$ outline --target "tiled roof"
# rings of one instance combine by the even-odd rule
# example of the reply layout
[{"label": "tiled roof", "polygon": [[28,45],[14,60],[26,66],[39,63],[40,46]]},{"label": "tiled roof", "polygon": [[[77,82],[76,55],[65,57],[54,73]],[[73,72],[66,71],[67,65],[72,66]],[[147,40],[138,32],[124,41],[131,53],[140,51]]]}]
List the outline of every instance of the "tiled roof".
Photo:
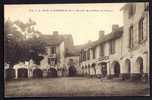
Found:
[{"label": "tiled roof", "polygon": [[103,37],[101,38],[103,39],[100,39],[91,43],[90,46],[91,48],[97,46],[99,44],[109,41],[113,39],[116,39],[121,37],[123,32],[123,27],[120,27],[119,29],[114,32],[112,32],[108,34]]},{"label": "tiled roof", "polygon": [[80,53],[78,49],[74,48],[76,47],[74,45],[73,48],[66,50],[66,55],[67,57],[72,56],[79,56],[79,52]]},{"label": "tiled roof", "polygon": [[79,54],[79,49],[76,48],[73,44],[73,40],[72,35],[68,34],[63,34],[65,35],[42,35],[43,42],[44,40],[47,44],[48,45],[54,46],[58,45],[63,41],[64,41],[66,56],[78,56]]},{"label": "tiled roof", "polygon": [[65,43],[65,47],[69,48],[69,47],[73,46],[73,40],[72,35],[68,34],[64,34],[66,35],[42,35],[42,39],[49,45],[59,45],[63,40]]},{"label": "tiled roof", "polygon": [[42,38],[48,45],[59,45],[63,40],[62,36],[58,36],[50,35],[43,35]]}]

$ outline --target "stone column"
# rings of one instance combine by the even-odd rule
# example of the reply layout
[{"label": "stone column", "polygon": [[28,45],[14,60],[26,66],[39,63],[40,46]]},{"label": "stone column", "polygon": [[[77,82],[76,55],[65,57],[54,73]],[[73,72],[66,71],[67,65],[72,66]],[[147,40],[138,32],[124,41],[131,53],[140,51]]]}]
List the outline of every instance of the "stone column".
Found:
[{"label": "stone column", "polygon": [[31,78],[32,76],[32,69],[28,69],[28,78]]},{"label": "stone column", "polygon": [[15,79],[19,78],[18,77],[18,69],[16,67],[15,72]]},{"label": "stone column", "polygon": [[98,78],[102,77],[101,76],[101,67],[98,63],[97,67],[96,72]]},{"label": "stone column", "polygon": [[146,81],[150,80],[149,79],[149,67],[148,58],[148,54],[146,54],[148,53],[144,54],[143,59],[143,69],[144,67],[143,71],[144,69],[143,73],[144,72],[143,76],[143,80]]},{"label": "stone column", "polygon": [[111,67],[110,62],[111,61],[107,62],[107,78],[110,79],[111,79]]}]

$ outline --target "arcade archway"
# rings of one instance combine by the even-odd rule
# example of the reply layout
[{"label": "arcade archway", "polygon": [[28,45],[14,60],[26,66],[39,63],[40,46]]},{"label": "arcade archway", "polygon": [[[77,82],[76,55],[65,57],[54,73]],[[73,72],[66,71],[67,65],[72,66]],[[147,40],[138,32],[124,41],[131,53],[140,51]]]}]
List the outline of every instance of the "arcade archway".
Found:
[{"label": "arcade archway", "polygon": [[33,78],[42,78],[43,76],[43,71],[41,69],[37,68],[35,70],[34,68],[33,74]]},{"label": "arcade archway", "polygon": [[136,67],[137,67],[139,72],[141,73],[139,74],[143,74],[144,73],[143,68],[144,68],[143,65],[143,58],[142,57],[138,57],[136,61]]},{"label": "arcade archway", "polygon": [[96,74],[96,67],[95,69],[96,65],[94,62],[92,65],[92,67],[94,71],[95,76]]},{"label": "arcade archway", "polygon": [[5,73],[6,71],[6,80],[9,80],[15,78],[15,69],[11,68],[7,68],[9,69],[6,69]]},{"label": "arcade archway", "polygon": [[119,77],[120,75],[120,65],[118,61],[114,61],[112,64],[113,71],[114,77]]},{"label": "arcade archway", "polygon": [[102,77],[106,77],[107,75],[107,63],[105,62],[103,62],[99,64],[101,68],[101,73]]},{"label": "arcade archway", "polygon": [[88,75],[90,75],[90,65],[88,65]]},{"label": "arcade archway", "polygon": [[69,68],[69,76],[76,76],[76,69],[74,65],[71,65]]},{"label": "arcade archway", "polygon": [[57,70],[54,68],[49,68],[48,70],[47,77],[57,77]]},{"label": "arcade archway", "polygon": [[131,72],[131,63],[129,59],[126,59],[125,62],[126,72],[130,74]]},{"label": "arcade archway", "polygon": [[18,71],[18,78],[28,78],[28,69],[24,68],[19,68]]}]

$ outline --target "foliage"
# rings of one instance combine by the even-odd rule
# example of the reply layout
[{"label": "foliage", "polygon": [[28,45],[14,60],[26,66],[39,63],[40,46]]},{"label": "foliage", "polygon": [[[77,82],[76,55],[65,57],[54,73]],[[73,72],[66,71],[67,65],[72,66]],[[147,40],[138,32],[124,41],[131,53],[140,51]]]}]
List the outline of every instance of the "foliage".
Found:
[{"label": "foliage", "polygon": [[33,59],[36,64],[39,64],[40,60],[41,60],[44,58],[38,55],[40,54],[44,54],[45,52],[45,44],[41,38],[41,32],[38,31],[34,29],[34,25],[36,25],[36,23],[30,19],[29,18],[29,22],[25,23],[24,23],[20,21],[16,21],[12,22],[12,21],[8,19],[4,24],[4,61],[8,63],[13,66],[15,64],[21,61],[27,61],[31,59]]}]

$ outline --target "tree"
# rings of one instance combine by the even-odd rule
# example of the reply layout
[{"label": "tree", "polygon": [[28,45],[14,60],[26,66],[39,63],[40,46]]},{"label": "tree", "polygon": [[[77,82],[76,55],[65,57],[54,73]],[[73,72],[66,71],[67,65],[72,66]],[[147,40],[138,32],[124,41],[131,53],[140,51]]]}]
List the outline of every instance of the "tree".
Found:
[{"label": "tree", "polygon": [[39,65],[41,60],[44,58],[38,54],[44,54],[47,52],[45,51],[46,43],[40,38],[42,37],[34,37],[32,38],[31,38],[28,40],[29,48],[30,46],[29,50],[31,59],[33,59],[35,63]]},{"label": "tree", "polygon": [[19,57],[17,56],[19,52],[19,44],[22,40],[23,39],[23,35],[18,31],[16,27],[14,27],[14,25],[12,21],[11,20],[7,20],[4,25],[4,61],[8,63],[12,66],[19,61]]},{"label": "tree", "polygon": [[[33,28],[36,23],[30,19],[29,18],[29,22],[25,23],[21,22],[20,20],[12,22],[12,21],[8,19],[4,24],[4,61],[8,63],[12,66],[17,63],[21,61],[26,61],[32,59],[33,59],[36,64],[40,64],[38,63],[44,58],[41,56],[38,55],[41,54],[45,53],[45,44],[41,38],[41,32],[38,31]],[[27,38],[28,37],[30,38]]]}]

